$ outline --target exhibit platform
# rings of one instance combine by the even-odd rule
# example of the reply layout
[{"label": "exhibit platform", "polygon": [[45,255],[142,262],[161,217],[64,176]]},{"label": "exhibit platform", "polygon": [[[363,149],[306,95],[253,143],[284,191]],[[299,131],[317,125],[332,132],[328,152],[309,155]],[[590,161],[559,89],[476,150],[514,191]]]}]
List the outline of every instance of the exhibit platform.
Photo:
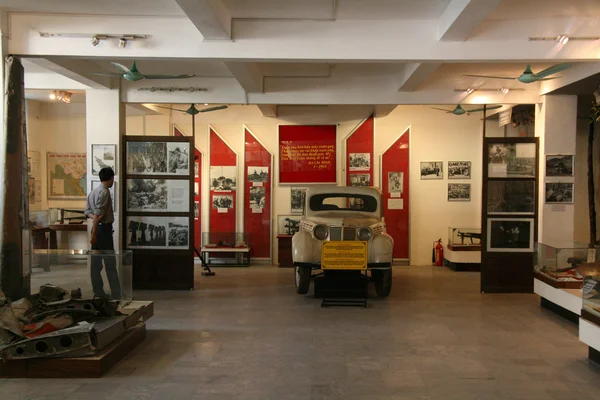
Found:
[{"label": "exhibit platform", "polygon": [[588,358],[596,363],[600,364],[600,318],[598,318],[592,323],[590,316],[585,311],[579,321],[579,340],[589,346],[588,354]]},{"label": "exhibit platform", "polygon": [[541,306],[576,324],[579,323],[579,317],[581,316],[582,302],[582,294],[581,289],[556,288],[541,280],[536,277],[534,280],[534,292],[540,296],[541,300]]},{"label": "exhibit platform", "polygon": [[465,271],[479,272],[481,267],[481,245],[467,246],[454,246],[448,245],[444,250],[444,264],[453,270],[458,272]]}]

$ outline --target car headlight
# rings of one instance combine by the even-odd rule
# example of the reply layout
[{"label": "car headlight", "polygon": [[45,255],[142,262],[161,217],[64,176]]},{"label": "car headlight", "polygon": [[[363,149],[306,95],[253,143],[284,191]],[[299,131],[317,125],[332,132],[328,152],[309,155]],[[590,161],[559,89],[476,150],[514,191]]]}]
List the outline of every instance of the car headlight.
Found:
[{"label": "car headlight", "polygon": [[314,236],[319,240],[325,240],[328,236],[328,228],[324,225],[318,225],[314,227],[313,232]]},{"label": "car headlight", "polygon": [[363,228],[359,228],[357,232],[358,239],[362,241],[367,241],[371,239],[373,235],[373,234],[372,230],[368,227],[361,227]]}]

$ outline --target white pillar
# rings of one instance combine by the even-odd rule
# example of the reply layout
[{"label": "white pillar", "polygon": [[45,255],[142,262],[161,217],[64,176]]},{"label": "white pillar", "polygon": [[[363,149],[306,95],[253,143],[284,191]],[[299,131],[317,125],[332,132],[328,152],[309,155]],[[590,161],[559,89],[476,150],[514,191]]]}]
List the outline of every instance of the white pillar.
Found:
[{"label": "white pillar", "polygon": [[[576,155],[577,96],[568,95],[545,95],[543,99],[543,103],[536,106],[535,135],[540,139],[540,158],[539,179],[540,185],[538,193],[539,201],[538,241],[548,245],[560,247],[570,246],[574,239],[574,204],[545,204],[545,182],[574,182],[574,177],[546,177],[546,155],[553,154]],[[585,184],[585,182],[577,182],[574,184]]]},{"label": "white pillar", "polygon": [[115,194],[115,221],[113,226],[114,232],[114,239],[115,249],[122,249],[120,237],[121,239],[122,230],[120,216],[122,212],[122,205],[120,201],[124,180],[119,179],[124,173],[121,168],[120,159],[120,154],[122,150],[119,144],[120,136],[125,134],[125,125],[126,119],[124,103],[120,103],[120,89],[90,89],[86,91],[86,120],[87,158],[87,182],[88,194],[91,190],[91,181],[100,179],[96,176],[92,176],[92,154],[91,150],[93,144],[116,144],[116,164],[115,183],[116,187]]}]

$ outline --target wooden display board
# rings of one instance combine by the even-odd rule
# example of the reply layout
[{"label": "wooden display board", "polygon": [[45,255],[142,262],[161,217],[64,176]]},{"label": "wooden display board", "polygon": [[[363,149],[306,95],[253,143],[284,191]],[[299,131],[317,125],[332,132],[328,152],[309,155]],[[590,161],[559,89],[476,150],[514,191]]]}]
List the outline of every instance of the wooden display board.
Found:
[{"label": "wooden display board", "polygon": [[123,228],[122,248],[133,250],[133,280],[132,285],[134,290],[156,289],[161,290],[189,290],[194,288],[194,214],[193,210],[194,142],[192,137],[160,136],[122,136],[121,141],[121,161],[124,177],[121,187],[121,219]]},{"label": "wooden display board", "polygon": [[529,293],[533,291],[534,246],[539,235],[537,231],[539,195],[539,145],[538,138],[517,138],[483,138],[483,169],[481,267],[481,293]]}]

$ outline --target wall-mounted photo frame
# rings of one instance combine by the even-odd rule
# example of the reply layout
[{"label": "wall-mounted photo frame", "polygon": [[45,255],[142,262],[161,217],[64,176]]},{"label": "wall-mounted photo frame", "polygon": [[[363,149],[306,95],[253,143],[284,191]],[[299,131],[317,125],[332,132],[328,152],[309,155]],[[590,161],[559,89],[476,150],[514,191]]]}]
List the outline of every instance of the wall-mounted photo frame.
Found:
[{"label": "wall-mounted photo frame", "polygon": [[302,214],[304,210],[305,204],[306,195],[307,187],[291,187],[291,195],[290,208],[292,214]]},{"label": "wall-mounted photo frame", "polygon": [[488,177],[513,178],[535,178],[536,168],[536,147],[535,143],[490,143],[488,146]]},{"label": "wall-mounted photo frame", "polygon": [[92,175],[98,176],[100,169],[107,167],[112,168],[116,174],[116,161],[117,157],[116,148],[116,144],[92,144],[91,148],[92,158]]},{"label": "wall-mounted photo frame", "polygon": [[471,184],[455,183],[448,183],[448,202],[455,202],[462,201],[462,202],[471,200],[470,193],[471,195]]},{"label": "wall-mounted photo frame", "polygon": [[127,191],[127,211],[140,212],[144,211],[153,212],[189,212],[189,181],[178,179],[153,179],[127,179],[126,189]]},{"label": "wall-mounted photo frame", "polygon": [[421,173],[421,180],[439,180],[443,179],[443,161],[427,161],[420,163]]},{"label": "wall-mounted photo frame", "polygon": [[545,182],[545,200],[546,204],[573,204],[574,183],[554,182]]},{"label": "wall-mounted photo frame", "polygon": [[574,155],[563,155],[558,154],[554,155],[546,155],[546,177],[570,177],[574,176]]},{"label": "wall-mounted photo frame", "polygon": [[277,231],[278,235],[293,235],[300,230],[300,221],[302,217],[298,215],[277,215],[277,225],[278,229]]},{"label": "wall-mounted photo frame", "polygon": [[448,161],[448,179],[471,179],[471,161]]},{"label": "wall-mounted photo frame", "polygon": [[535,211],[535,204],[536,192],[535,181],[529,180],[510,180],[489,180],[487,184],[487,210],[488,214],[508,215],[533,215]]},{"label": "wall-mounted photo frame", "polygon": [[534,218],[487,218],[487,252],[533,252],[534,248]]}]

